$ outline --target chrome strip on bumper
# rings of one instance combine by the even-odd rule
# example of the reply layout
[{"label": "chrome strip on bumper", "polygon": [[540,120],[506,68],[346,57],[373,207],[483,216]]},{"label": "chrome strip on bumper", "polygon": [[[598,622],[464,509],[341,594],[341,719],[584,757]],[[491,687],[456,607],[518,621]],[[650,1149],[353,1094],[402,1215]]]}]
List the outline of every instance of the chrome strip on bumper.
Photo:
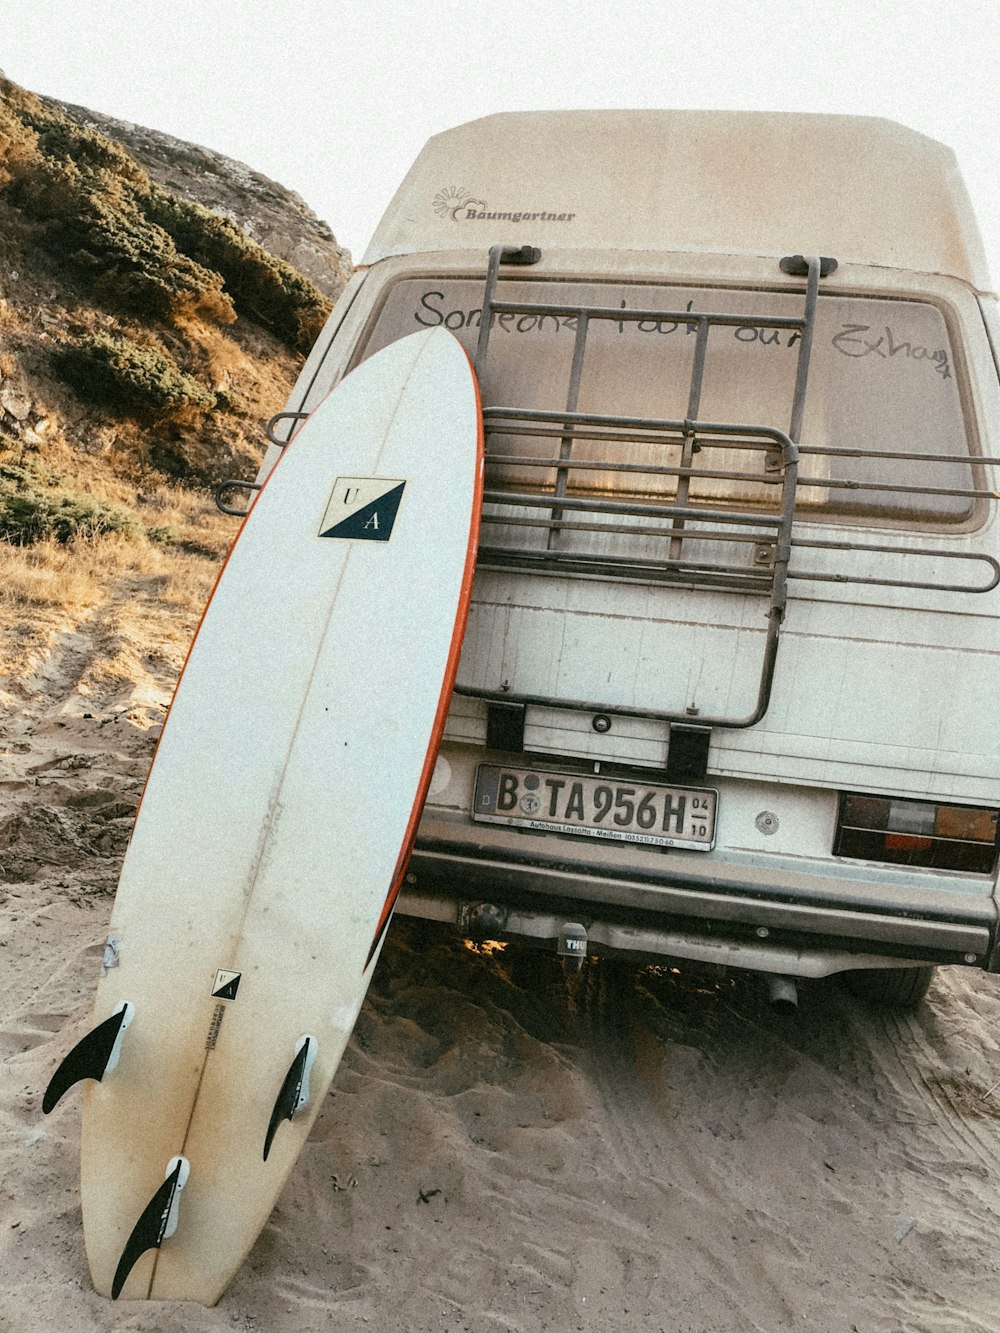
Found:
[{"label": "chrome strip on bumper", "polygon": [[[574,862],[572,845],[520,834],[517,846],[491,828],[477,828],[475,840],[457,838],[454,824],[425,818],[410,866],[410,879],[403,892],[416,899],[426,894],[515,904],[511,912],[540,917],[551,916],[554,898],[592,905],[596,917],[610,921],[616,908],[657,914],[649,926],[660,936],[696,938],[691,928],[696,919],[798,933],[872,945],[963,956],[970,953],[983,966],[996,930],[997,908],[992,894],[909,884],[904,888],[852,877],[855,868],[845,864],[843,877],[714,862],[692,855],[637,852],[621,865]],[[538,897],[537,907],[524,908],[524,895]]]}]

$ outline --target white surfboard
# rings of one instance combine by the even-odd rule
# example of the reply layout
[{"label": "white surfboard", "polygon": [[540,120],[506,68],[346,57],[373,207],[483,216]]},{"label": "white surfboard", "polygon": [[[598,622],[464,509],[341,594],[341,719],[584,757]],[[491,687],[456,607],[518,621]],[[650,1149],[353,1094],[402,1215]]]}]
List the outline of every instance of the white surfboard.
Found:
[{"label": "white surfboard", "polygon": [[[344,380],[301,428],[258,498],[229,556],[189,654],[154,761],[121,876],[95,1014],[98,1025],[83,1056],[85,1087],[81,1158],[85,1239],[94,1284],[103,1294],[216,1302],[267,1219],[336,1070],[365,994],[412,843],[451,693],[470,595],[482,488],[482,431],[476,383],[465,353],[450,334],[436,329],[407,337],[374,356]],[[50,1084],[49,1103],[81,1072],[71,1069]]]}]

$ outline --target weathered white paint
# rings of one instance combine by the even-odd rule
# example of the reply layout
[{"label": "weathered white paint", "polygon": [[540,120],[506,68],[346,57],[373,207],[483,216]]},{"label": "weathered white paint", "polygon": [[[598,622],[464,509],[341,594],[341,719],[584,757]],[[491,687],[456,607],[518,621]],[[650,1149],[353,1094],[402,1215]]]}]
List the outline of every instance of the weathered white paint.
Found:
[{"label": "weathered white paint", "polygon": [[792,235],[798,252],[832,254],[846,262],[950,274],[988,289],[985,257],[954,155],[946,146],[893,122],[874,118],[786,113],[650,110],[501,113],[465,124],[431,138],[402,183],[374,235],[363,262],[368,265],[392,255],[488,248],[498,238],[566,249],[598,248],[776,256],[786,255]]},{"label": "weathered white paint", "polygon": [[[473,349],[488,248],[495,243],[538,245],[541,262],[505,273],[506,293],[603,291],[612,306],[650,288],[682,294],[696,288],[710,308],[748,309],[752,294],[799,310],[803,283],[780,272],[777,259],[796,252],[834,256],[840,266],[823,281],[802,443],[831,443],[853,427],[860,447],[878,448],[887,434],[933,452],[944,432],[957,455],[1000,456],[1000,322],[971,208],[949,149],[897,125],[866,118],[709,112],[544,112],[488,117],[432,139],[393,199],[349,301],[342,303],[300,377],[290,407],[308,407],[360,357],[425,320],[445,321]],[[930,553],[1000,557],[996,506],[988,500],[950,513],[823,513],[818,491],[799,489],[797,537],[903,547],[902,555],[795,548],[770,709],[750,730],[714,730],[708,780],[720,790],[718,843],[701,861],[739,879],[753,858],[764,877],[790,864],[833,885],[846,867],[831,857],[839,790],[1000,805],[1000,712],[993,701],[1000,672],[1000,591],[977,594],[807,581],[796,572],[934,581],[986,581],[987,567]],[[597,704],[746,715],[753,703],[763,647],[765,602],[759,595],[479,569],[459,678],[465,685],[593,700]],[[822,352],[852,322],[878,324],[879,303],[899,303],[949,348],[949,375],[934,398],[879,379],[880,352],[849,362],[867,398],[850,392],[846,365]],[[666,723],[614,717],[610,732],[595,733],[588,713],[528,707],[524,749],[543,757],[662,768],[669,743]],[[487,710],[481,701],[455,696],[445,732],[450,781],[427,808],[435,836],[476,841],[468,815],[475,766],[484,756]],[[632,361],[608,335],[584,375],[614,411],[683,393],[682,376],[643,353]],[[491,855],[523,854],[529,845],[637,874],[665,859],[683,874],[683,857],[490,830]],[[567,349],[547,363],[533,341],[507,339],[505,371],[532,405],[565,387]],[[899,887],[900,901],[941,884],[988,897],[993,879],[854,863],[846,868],[859,882]],[[768,398],[749,361],[750,377],[715,381],[716,403],[753,414]],[[780,813],[780,836],[748,833],[746,813],[762,793]],[[572,537],[580,551],[613,551],[619,538],[597,533]],[[1000,473],[992,465],[978,468],[975,485],[1000,493]],[[515,529],[486,524],[483,543],[513,543]],[[815,454],[802,463],[803,475],[828,476]],[[483,384],[485,402],[496,401],[493,365]],[[787,429],[787,403],[766,422]],[[543,537],[519,532],[515,542],[538,547]],[[935,484],[917,461],[912,480]]]}]

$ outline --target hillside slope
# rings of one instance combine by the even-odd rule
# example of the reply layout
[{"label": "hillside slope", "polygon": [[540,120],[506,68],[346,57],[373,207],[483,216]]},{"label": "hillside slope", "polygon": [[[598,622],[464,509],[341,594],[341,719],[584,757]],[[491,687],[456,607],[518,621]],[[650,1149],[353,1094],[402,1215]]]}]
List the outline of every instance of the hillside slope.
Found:
[{"label": "hillside slope", "polygon": [[[265,420],[279,409],[305,352],[318,332],[346,275],[345,253],[299,199],[254,172],[199,148],[40,99],[0,79],[0,467],[28,469],[36,482],[39,462],[116,499],[117,481],[144,484],[164,478],[203,485],[256,467]],[[325,268],[323,291],[273,250],[307,258],[315,272]],[[18,532],[0,519],[0,534],[21,541]],[[99,123],[119,130],[118,140],[93,127]]]},{"label": "hillside slope", "polygon": [[[298,197],[242,165],[194,145],[39,98],[0,76],[0,698],[22,745],[19,718],[30,734],[56,674],[75,703],[60,712],[131,718],[142,733],[156,724],[235,524],[214,508],[211,487],[223,478],[253,476],[263,450],[265,422],[283,405],[303,359],[349,271],[349,256]],[[0,811],[0,862],[4,824],[32,794],[10,787]],[[303,260],[319,283],[294,268],[287,257]]]},{"label": "hillside slope", "polygon": [[273,255],[291,265],[328,297],[335,298],[351,274],[351,255],[338,244],[329,226],[316,217],[300,197],[252,168],[205,147],[188,143],[156,130],[126,122],[84,108],[42,98],[45,103],[122,145],[160,186],[232,219],[243,231]]}]

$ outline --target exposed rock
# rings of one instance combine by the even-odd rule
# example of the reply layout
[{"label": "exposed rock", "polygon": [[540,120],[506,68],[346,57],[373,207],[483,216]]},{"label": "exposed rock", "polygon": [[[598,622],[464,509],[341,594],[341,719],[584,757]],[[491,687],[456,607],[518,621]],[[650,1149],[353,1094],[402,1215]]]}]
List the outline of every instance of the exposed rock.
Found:
[{"label": "exposed rock", "polygon": [[23,421],[29,416],[32,406],[30,399],[23,393],[14,387],[5,385],[0,391],[0,407],[17,421]]},{"label": "exposed rock", "polygon": [[335,298],[352,272],[350,251],[338,245],[330,227],[313,213],[300,196],[242,163],[201,146],[182,141],[164,133],[113,118],[85,108],[42,97],[42,101],[59,108],[93,129],[122,144],[158,184],[234,220],[244,232],[274,255],[292,265],[326,295]]}]

